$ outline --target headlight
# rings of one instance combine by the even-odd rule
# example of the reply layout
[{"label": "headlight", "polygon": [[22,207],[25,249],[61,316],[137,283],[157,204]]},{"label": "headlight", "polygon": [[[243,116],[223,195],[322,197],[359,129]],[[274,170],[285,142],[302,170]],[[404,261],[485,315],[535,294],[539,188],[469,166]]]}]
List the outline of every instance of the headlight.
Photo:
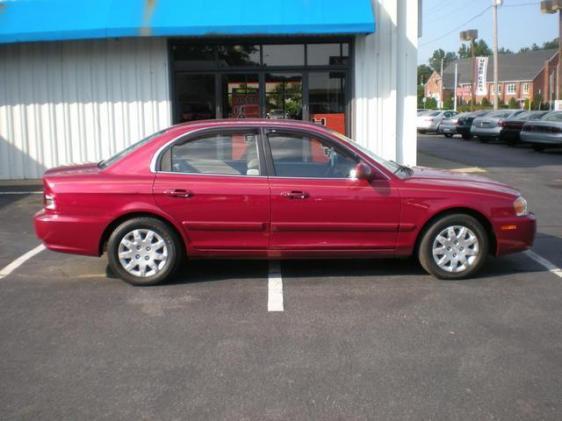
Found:
[{"label": "headlight", "polygon": [[515,213],[518,216],[523,216],[528,215],[528,208],[527,201],[521,196],[520,196],[514,201],[513,205]]}]

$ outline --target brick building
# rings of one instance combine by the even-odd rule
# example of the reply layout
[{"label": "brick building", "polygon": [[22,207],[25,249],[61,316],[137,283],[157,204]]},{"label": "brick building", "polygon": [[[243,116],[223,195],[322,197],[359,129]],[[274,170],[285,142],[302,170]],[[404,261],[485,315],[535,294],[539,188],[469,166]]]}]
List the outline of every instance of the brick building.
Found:
[{"label": "brick building", "polygon": [[[498,87],[500,103],[508,103],[513,97],[522,107],[526,99],[536,99],[543,103],[547,103],[557,98],[557,70],[559,63],[558,50],[538,50],[515,54],[502,54],[498,56]],[[471,82],[472,78],[471,65],[471,59],[462,59],[458,62],[458,71],[457,98],[459,104],[467,103],[472,99]],[[425,97],[435,98],[439,104],[441,100],[441,77],[438,72],[433,73],[425,85]],[[446,101],[453,96],[455,62],[451,62],[444,70],[443,81],[443,100]],[[492,57],[490,57],[487,72],[487,96],[476,96],[476,102],[480,104],[485,97],[491,103],[493,99],[493,66]]]}]

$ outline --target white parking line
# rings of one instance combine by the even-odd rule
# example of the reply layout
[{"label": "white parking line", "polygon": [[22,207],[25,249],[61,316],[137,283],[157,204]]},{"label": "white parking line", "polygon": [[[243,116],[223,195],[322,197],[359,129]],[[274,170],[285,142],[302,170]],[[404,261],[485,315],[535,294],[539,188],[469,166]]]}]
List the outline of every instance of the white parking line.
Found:
[{"label": "white parking line", "polygon": [[562,269],[561,269],[548,260],[534,252],[530,250],[523,252],[529,257],[544,267],[550,272],[559,277],[562,278]]},{"label": "white parking line", "polygon": [[6,191],[4,192],[0,191],[0,195],[18,195],[37,194],[41,194],[44,192],[40,191]]},{"label": "white parking line", "polygon": [[44,245],[42,244],[27,252],[10,263],[2,269],[0,271],[0,279],[4,278],[10,274],[24,263],[39,253],[46,249]]},{"label": "white parking line", "polygon": [[283,291],[283,286],[281,274],[280,265],[278,261],[272,261],[269,263],[268,286],[268,312],[284,312]]}]

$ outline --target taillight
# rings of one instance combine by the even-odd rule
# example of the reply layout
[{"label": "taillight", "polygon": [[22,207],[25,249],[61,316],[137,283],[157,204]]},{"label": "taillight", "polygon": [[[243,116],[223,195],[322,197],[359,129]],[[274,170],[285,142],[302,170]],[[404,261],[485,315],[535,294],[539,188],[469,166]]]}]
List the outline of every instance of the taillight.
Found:
[{"label": "taillight", "polygon": [[55,198],[53,194],[51,193],[45,193],[44,196],[44,208],[50,210],[55,210],[56,208]]},{"label": "taillight", "polygon": [[500,120],[497,122],[497,126],[500,127],[504,127],[504,121]]}]

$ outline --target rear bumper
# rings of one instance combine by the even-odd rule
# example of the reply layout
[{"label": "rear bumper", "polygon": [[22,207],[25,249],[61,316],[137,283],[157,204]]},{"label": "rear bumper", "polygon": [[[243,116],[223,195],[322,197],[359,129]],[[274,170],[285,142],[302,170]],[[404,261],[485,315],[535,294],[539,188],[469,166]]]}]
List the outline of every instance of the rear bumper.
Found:
[{"label": "rear bumper", "polygon": [[499,137],[501,131],[501,127],[484,128],[476,127],[472,126],[470,131],[472,135],[476,136],[487,137]]},{"label": "rear bumper", "polygon": [[455,134],[457,133],[456,126],[445,126],[441,125],[439,128],[439,132],[445,134]]},{"label": "rear bumper", "polygon": [[54,251],[75,254],[94,256],[99,256],[99,242],[102,233],[99,227],[103,225],[97,220],[88,221],[82,218],[78,222],[76,218],[46,212],[43,209],[35,214],[34,219],[34,226],[37,237],[42,241],[47,248]]},{"label": "rear bumper", "polygon": [[534,214],[530,213],[529,215],[522,217],[515,217],[499,218],[493,221],[493,226],[496,237],[496,256],[500,256],[525,250],[530,248],[533,244],[536,232],[536,218]]}]

